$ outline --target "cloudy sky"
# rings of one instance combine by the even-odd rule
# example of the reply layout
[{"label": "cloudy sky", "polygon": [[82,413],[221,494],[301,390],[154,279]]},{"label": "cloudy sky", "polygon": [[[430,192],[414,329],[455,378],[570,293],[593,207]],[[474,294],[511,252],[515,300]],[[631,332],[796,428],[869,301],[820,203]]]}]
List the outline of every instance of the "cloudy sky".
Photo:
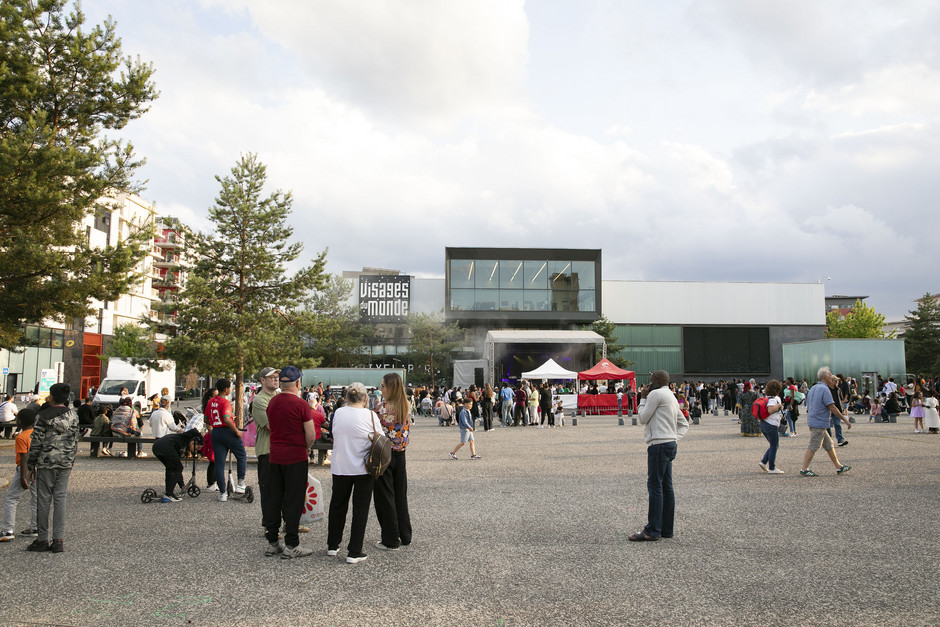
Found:
[{"label": "cloudy sky", "polygon": [[930,0],[716,0],[655,2],[627,0],[161,0],[83,0],[89,22],[113,16],[127,52],[153,62],[161,95],[148,114],[124,131],[148,162],[140,175],[149,181],[144,197],[199,228],[219,189],[213,175],[226,174],[242,152],[257,152],[268,167],[270,187],[293,191],[295,233],[310,255],[327,247],[331,272],[381,265],[421,276],[442,276],[444,246],[602,247],[605,279],[826,282],[826,294],[870,295],[869,303],[892,320],[903,316],[924,292],[937,292],[940,179],[940,4]]}]

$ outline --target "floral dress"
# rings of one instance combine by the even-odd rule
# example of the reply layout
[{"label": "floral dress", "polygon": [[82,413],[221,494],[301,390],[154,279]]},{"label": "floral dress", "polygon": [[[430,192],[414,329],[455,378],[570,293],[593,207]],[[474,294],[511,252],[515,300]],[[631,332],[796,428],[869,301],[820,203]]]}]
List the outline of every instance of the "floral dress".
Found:
[{"label": "floral dress", "polygon": [[759,396],[755,391],[752,390],[744,393],[740,400],[741,408],[739,412],[741,435],[755,437],[762,435],[759,424],[759,420],[752,415],[752,406]]}]

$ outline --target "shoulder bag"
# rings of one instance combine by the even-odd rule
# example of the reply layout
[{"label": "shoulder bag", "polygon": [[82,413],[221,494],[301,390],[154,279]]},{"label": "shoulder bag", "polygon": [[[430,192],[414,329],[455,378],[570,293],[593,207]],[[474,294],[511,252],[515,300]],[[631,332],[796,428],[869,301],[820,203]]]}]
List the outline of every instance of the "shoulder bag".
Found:
[{"label": "shoulder bag", "polygon": [[392,444],[391,440],[386,436],[375,429],[375,413],[371,411],[372,415],[373,432],[370,436],[371,444],[365,458],[365,468],[367,473],[374,478],[380,477],[384,472],[390,463],[391,458]]}]

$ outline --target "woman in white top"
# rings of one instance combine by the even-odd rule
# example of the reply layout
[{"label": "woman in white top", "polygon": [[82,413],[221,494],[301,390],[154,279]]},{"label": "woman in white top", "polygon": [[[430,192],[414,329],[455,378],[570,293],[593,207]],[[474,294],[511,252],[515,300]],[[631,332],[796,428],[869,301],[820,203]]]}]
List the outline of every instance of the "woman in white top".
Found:
[{"label": "woman in white top", "polygon": [[334,412],[331,423],[331,432],[333,436],[333,452],[331,468],[333,483],[328,519],[328,546],[327,555],[333,556],[337,555],[345,526],[350,497],[353,502],[353,511],[349,542],[347,546],[347,563],[357,563],[367,559],[362,549],[374,484],[373,478],[366,472],[364,460],[371,445],[370,437],[374,430],[381,432],[382,428],[374,413],[367,408],[368,392],[362,383],[356,382],[347,386],[344,406]]},{"label": "woman in white top", "polygon": [[782,470],[775,467],[775,461],[779,443],[779,427],[781,422],[783,405],[779,397],[783,384],[778,380],[773,379],[766,384],[764,391],[767,398],[767,408],[769,415],[766,419],[758,421],[760,429],[769,443],[769,447],[765,453],[759,465],[765,471],[771,474],[785,474]]},{"label": "woman in white top", "polygon": [[928,391],[925,395],[923,402],[924,414],[924,426],[930,433],[935,434],[940,433],[940,413],[938,413],[938,400],[933,393]]}]

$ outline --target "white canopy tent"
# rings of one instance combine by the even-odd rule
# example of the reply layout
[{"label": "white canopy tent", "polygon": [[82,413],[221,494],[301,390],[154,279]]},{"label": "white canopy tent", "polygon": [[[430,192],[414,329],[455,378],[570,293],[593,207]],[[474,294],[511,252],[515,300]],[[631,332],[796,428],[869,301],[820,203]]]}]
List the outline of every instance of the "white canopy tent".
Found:
[{"label": "white canopy tent", "polygon": [[544,380],[567,379],[576,379],[578,376],[578,372],[566,370],[550,358],[538,368],[532,371],[522,373],[522,378],[529,380]]}]

